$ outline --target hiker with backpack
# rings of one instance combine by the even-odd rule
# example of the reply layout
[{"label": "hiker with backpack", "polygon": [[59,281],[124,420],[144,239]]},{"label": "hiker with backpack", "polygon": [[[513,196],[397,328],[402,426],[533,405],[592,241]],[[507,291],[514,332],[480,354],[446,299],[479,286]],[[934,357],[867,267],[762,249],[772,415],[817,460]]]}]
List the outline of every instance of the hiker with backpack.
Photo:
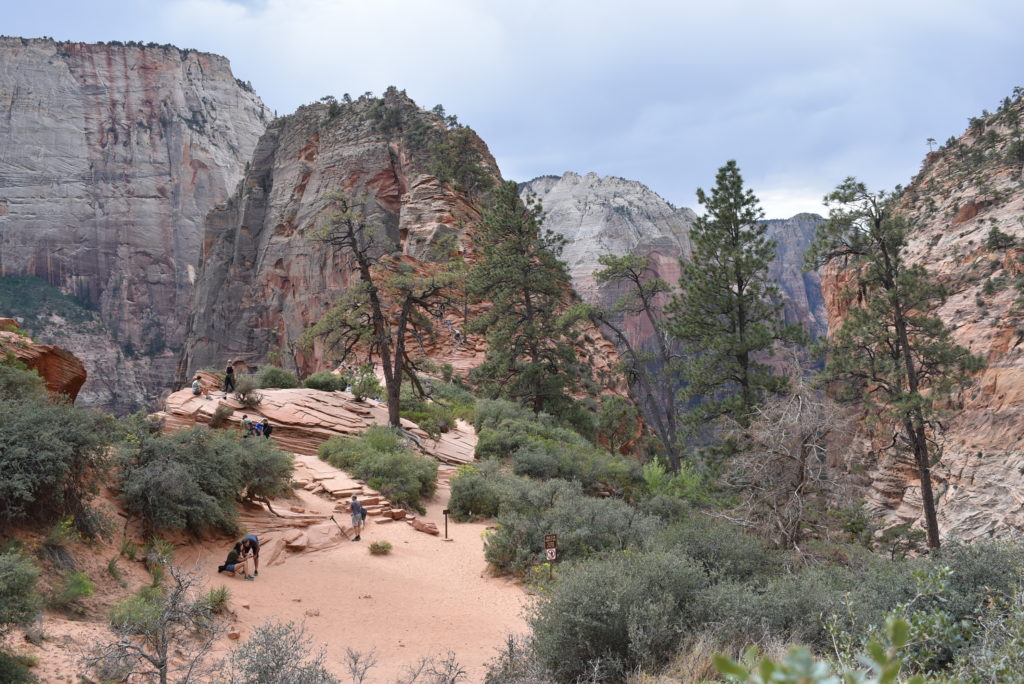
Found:
[{"label": "hiker with backpack", "polygon": [[352,541],[361,541],[361,529],[364,525],[367,514],[366,508],[358,501],[357,496],[353,494],[350,501],[351,520],[355,535]]},{"label": "hiker with backpack", "polygon": [[273,426],[269,422],[268,418],[264,418],[261,422],[262,427],[263,435],[266,439],[269,439],[273,430]]}]

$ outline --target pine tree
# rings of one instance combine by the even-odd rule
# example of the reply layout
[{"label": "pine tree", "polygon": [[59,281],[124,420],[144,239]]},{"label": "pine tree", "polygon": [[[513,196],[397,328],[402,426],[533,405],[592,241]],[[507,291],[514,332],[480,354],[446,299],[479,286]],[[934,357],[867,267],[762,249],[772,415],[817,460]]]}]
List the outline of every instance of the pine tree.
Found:
[{"label": "pine tree", "polygon": [[470,323],[468,330],[487,334],[486,361],[473,371],[472,378],[487,395],[507,397],[533,409],[556,414],[570,402],[569,393],[580,386],[584,370],[577,362],[574,344],[575,322],[572,317],[562,316],[564,300],[571,289],[567,267],[559,259],[564,240],[550,231],[541,231],[542,211],[538,205],[527,206],[520,200],[516,182],[504,182],[495,191],[491,205],[482,218],[476,241],[481,256],[468,275],[467,289],[475,300],[489,302],[487,310]]},{"label": "pine tree", "polygon": [[[423,336],[435,334],[433,321],[450,301],[450,290],[456,269],[449,267],[443,260],[414,265],[400,258],[381,255],[397,248],[374,221],[366,215],[364,201],[341,194],[331,196],[332,208],[322,228],[314,238],[331,246],[341,254],[355,272],[356,280],[324,316],[304,333],[308,343],[318,339],[343,362],[355,354],[364,354],[368,361],[380,360],[384,379],[390,425],[399,428],[401,387],[406,378],[420,391],[416,362],[408,347],[409,337],[422,341]],[[436,256],[446,258],[446,247],[437,244]]]},{"label": "pine tree", "polygon": [[931,441],[939,430],[939,408],[952,392],[968,383],[970,373],[981,368],[983,362],[963,347],[953,343],[943,320],[928,312],[944,297],[944,292],[923,266],[906,263],[908,224],[892,212],[899,195],[882,192],[873,193],[851,177],[824,199],[831,207],[829,220],[819,227],[816,239],[806,257],[809,268],[832,265],[848,269],[854,276],[849,296],[856,299],[838,330],[833,330],[825,375],[834,381],[840,398],[863,403],[893,431],[891,445],[911,451],[919,473],[928,544],[935,549],[940,543],[930,471],[935,455]]},{"label": "pine tree", "polygon": [[[665,451],[665,455],[673,471],[678,471],[681,459],[677,434],[678,427],[675,371],[678,365],[678,355],[673,352],[666,333],[662,305],[672,289],[668,282],[658,277],[651,268],[650,257],[630,254],[619,256],[604,254],[597,259],[603,268],[593,274],[599,284],[613,284],[622,288],[623,292],[610,311],[591,306],[587,315],[606,333],[610,333],[621,352],[624,370],[647,420]],[[654,333],[653,351],[635,347],[627,336],[623,326],[614,320],[615,314],[642,318]]]},{"label": "pine tree", "polygon": [[756,357],[770,353],[776,342],[795,341],[801,337],[799,327],[783,327],[781,314],[782,302],[778,289],[768,276],[769,265],[775,254],[775,242],[765,237],[766,228],[758,200],[751,190],[745,188],[736,161],[731,160],[717,172],[715,186],[709,195],[698,188],[698,200],[706,209],[705,215],[698,218],[690,234],[693,245],[692,258],[683,265],[678,292],[666,308],[669,332],[683,343],[686,357],[683,362],[684,398],[699,401],[688,419],[696,426],[726,416],[745,426],[752,409],[768,394],[785,391],[786,381]]}]

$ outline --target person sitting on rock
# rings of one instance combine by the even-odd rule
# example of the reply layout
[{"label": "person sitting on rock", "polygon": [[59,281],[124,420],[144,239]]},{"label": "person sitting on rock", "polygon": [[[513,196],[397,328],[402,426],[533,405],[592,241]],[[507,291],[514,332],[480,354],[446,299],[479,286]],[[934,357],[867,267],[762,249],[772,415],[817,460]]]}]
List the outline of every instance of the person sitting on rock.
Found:
[{"label": "person sitting on rock", "polygon": [[259,555],[260,543],[258,538],[255,534],[249,533],[244,536],[240,542],[243,553],[252,553],[254,565],[254,574],[245,578],[251,580],[255,577],[259,575]]},{"label": "person sitting on rock", "polygon": [[199,375],[196,375],[193,382],[191,386],[193,395],[199,396],[202,393],[200,377]]},{"label": "person sitting on rock", "polygon": [[245,566],[244,555],[241,542],[237,542],[233,546],[226,559],[225,564],[218,567],[218,573],[228,572],[234,574],[236,570],[240,570],[245,574]]}]

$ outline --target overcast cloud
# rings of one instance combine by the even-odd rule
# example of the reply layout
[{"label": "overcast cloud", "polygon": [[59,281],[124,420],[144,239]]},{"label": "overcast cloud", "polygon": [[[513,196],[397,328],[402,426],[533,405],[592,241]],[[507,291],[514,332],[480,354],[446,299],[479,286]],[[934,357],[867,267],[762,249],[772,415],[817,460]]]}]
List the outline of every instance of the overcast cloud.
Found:
[{"label": "overcast cloud", "polygon": [[507,178],[519,180],[570,170],[639,179],[677,205],[696,207],[694,188],[711,186],[717,167],[734,157],[771,218],[803,211],[820,211],[820,197],[849,174],[879,189],[907,182],[919,167],[929,136],[941,141],[964,130],[968,118],[990,109],[1024,81],[1024,4],[1018,1],[804,1],[612,2],[604,0],[523,0],[501,3],[484,0],[198,0],[58,2],[4,2],[4,34],[90,41],[118,39],[165,42],[227,55],[238,78],[250,81],[269,107],[282,114],[329,94],[379,92],[394,84],[427,108],[439,103],[482,134]]}]

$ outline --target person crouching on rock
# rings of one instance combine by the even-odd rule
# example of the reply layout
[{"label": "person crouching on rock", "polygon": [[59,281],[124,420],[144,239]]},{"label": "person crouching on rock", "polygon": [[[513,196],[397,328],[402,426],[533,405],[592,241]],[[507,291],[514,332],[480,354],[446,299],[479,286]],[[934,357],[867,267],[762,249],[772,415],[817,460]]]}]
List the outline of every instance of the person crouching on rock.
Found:
[{"label": "person crouching on rock", "polygon": [[351,520],[355,535],[352,541],[360,541],[361,537],[361,529],[364,523],[366,515],[366,510],[358,500],[356,495],[353,493],[350,504]]},{"label": "person crouching on rock", "polygon": [[191,386],[192,390],[192,394],[197,396],[201,394],[202,392],[200,377],[199,375],[196,375],[193,382]]},{"label": "person crouching on rock", "polygon": [[254,574],[245,578],[250,580],[259,575],[259,555],[260,543],[258,537],[254,534],[245,534],[240,543],[244,553],[251,553],[253,557],[254,567]]},{"label": "person crouching on rock", "polygon": [[[218,567],[218,573],[228,572],[233,573],[240,569],[244,574],[245,568],[244,557],[241,542],[236,542],[226,558],[225,564]],[[240,564],[242,567],[238,568]]]}]

